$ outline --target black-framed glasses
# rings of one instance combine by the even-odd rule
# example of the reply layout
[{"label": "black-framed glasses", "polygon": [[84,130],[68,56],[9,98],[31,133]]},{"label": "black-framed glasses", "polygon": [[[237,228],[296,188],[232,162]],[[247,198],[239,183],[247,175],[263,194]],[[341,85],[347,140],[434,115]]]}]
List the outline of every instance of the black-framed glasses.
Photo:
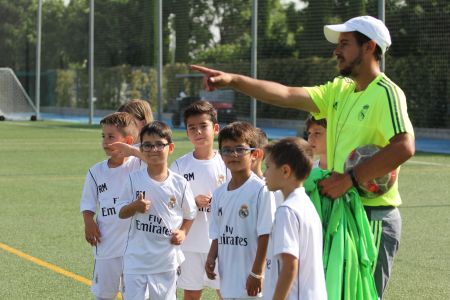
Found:
[{"label": "black-framed glasses", "polygon": [[228,148],[227,147],[220,149],[219,152],[222,156],[230,156],[234,155],[238,156],[242,156],[249,152],[253,151],[257,148],[244,147],[240,147]]},{"label": "black-framed glasses", "polygon": [[158,143],[154,144],[146,142],[145,142],[140,145],[141,149],[146,152],[154,151],[159,152],[163,151],[165,147],[169,145],[171,143]]}]

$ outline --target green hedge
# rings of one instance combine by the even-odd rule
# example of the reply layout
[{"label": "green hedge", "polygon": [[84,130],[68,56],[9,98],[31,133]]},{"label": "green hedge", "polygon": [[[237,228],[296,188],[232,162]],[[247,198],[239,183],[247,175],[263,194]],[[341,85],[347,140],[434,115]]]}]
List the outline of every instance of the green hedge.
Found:
[{"label": "green hedge", "polygon": [[[407,97],[409,113],[414,125],[418,127],[443,128],[450,126],[450,76],[448,72],[450,65],[450,58],[444,58],[436,56],[415,56],[396,58],[388,56],[386,60],[386,74],[403,89]],[[111,68],[95,68],[95,93],[97,100],[95,107],[101,109],[114,109],[129,98],[140,98],[149,100],[156,111],[157,88],[156,83],[156,72],[155,68],[143,67],[118,66]],[[337,73],[335,60],[330,57],[329,59],[319,58],[295,59],[270,59],[258,61],[258,78],[276,81],[287,85],[300,86],[311,86],[324,83],[332,79]],[[56,83],[54,89],[55,97],[48,97],[56,100],[56,106],[77,107],[88,107],[88,84],[87,71],[83,69],[79,70],[60,70],[50,73],[57,78],[51,81]],[[190,73],[189,66],[185,64],[169,64],[164,67],[163,89],[164,111],[173,111],[176,107],[176,99],[181,91],[189,95],[196,94],[201,87],[201,78],[176,78],[176,74],[183,74]],[[257,114],[259,118],[271,118],[294,119],[305,118],[305,113],[295,110],[278,108],[259,102]],[[226,71],[250,75],[250,61],[239,61],[231,64],[216,64],[207,66]],[[237,92],[235,105],[239,115],[248,117],[250,109],[250,102],[248,97]]]}]

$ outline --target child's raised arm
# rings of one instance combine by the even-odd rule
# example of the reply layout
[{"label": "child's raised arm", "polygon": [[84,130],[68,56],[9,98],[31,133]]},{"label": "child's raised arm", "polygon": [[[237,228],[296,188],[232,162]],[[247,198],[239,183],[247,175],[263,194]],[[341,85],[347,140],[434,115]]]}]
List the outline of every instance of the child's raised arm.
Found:
[{"label": "child's raised arm", "polygon": [[145,161],[144,158],[145,158],[140,150],[134,146],[126,143],[120,142],[117,142],[113,143],[108,145],[108,146],[111,150],[116,151],[118,151],[121,155],[126,156],[133,156]]}]

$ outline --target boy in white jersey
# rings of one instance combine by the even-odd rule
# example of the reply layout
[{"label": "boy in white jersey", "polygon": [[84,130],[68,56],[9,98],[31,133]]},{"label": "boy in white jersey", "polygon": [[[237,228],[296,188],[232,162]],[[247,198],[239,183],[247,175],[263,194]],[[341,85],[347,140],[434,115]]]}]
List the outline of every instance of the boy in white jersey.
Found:
[{"label": "boy in white jersey", "polygon": [[119,112],[108,115],[100,121],[102,128],[102,145],[105,152],[110,158],[98,163],[89,169],[86,177],[81,200],[80,209],[83,215],[85,226],[85,237],[88,243],[94,247],[94,254],[95,262],[94,266],[92,290],[97,299],[115,299],[118,292],[122,273],[122,258],[125,247],[129,225],[129,221],[119,219],[115,208],[115,204],[123,192],[123,184],[128,178],[130,172],[138,169],[143,165],[139,159],[125,157],[116,151],[112,151],[107,145],[113,142],[121,142],[131,145],[137,139],[138,129],[132,116],[124,112]]},{"label": "boy in white jersey", "polygon": [[258,135],[257,144],[256,142],[254,153],[254,160],[252,160],[251,167],[252,172],[253,172],[259,177],[263,179],[264,177],[262,169],[262,167],[265,155],[264,154],[264,148],[268,143],[268,139],[267,135],[264,130],[260,128],[256,128],[256,131]]},{"label": "boy in white jersey", "polygon": [[192,192],[186,180],[181,176],[169,170],[167,163],[168,155],[173,153],[174,147],[170,128],[164,122],[156,121],[143,126],[140,135],[141,144],[140,149],[144,156],[148,166],[147,168],[130,174],[129,179],[125,184],[125,191],[117,205],[119,212],[119,217],[126,219],[131,218],[128,240],[124,255],[124,300],[143,300],[147,286],[148,287],[150,299],[176,299],[176,270],[185,258],[178,246],[183,242],[196,214],[197,210]]},{"label": "boy in white jersey", "polygon": [[228,299],[261,297],[262,283],[267,249],[268,237],[271,229],[275,207],[275,202],[272,194],[265,189],[264,181],[251,171],[251,163],[255,158],[255,148],[259,134],[251,124],[244,122],[234,122],[223,128],[219,134],[219,150],[226,165],[231,173],[231,180],[221,186],[213,192],[212,203],[212,219],[210,225],[210,237],[213,239],[205,267],[208,278],[215,278],[215,263],[217,257],[219,266],[220,282],[220,291],[223,298]]},{"label": "boy in white jersey", "polygon": [[[133,99],[126,102],[120,106],[117,110],[119,112],[126,112],[134,117],[140,133],[140,131],[144,125],[153,122],[153,115],[151,107],[149,102],[144,100],[138,99]],[[135,141],[138,142],[140,141]]]},{"label": "boy in white jersey", "polygon": [[[256,128],[257,134],[258,132],[258,137],[254,152],[254,158],[252,161],[251,168],[252,172],[256,174],[261,179],[265,180],[264,175],[262,169],[263,162],[265,158],[264,148],[269,142],[266,132],[260,128]],[[274,199],[275,199],[276,207],[283,202],[284,198],[281,191],[273,191]]]},{"label": "boy in white jersey", "polygon": [[318,158],[313,162],[313,168],[327,169],[326,138],[327,122],[325,118],[317,120],[311,115],[305,120],[305,126],[307,138],[308,143],[312,146],[314,156]]},{"label": "boy in white jersey", "polygon": [[215,135],[219,132],[219,127],[216,110],[209,102],[200,100],[193,103],[187,107],[184,113],[184,121],[186,125],[186,133],[190,141],[194,146],[194,150],[179,158],[171,165],[170,169],[188,180],[193,192],[198,210],[197,215],[185,240],[181,247],[186,259],[180,266],[180,274],[176,285],[184,291],[184,300],[197,300],[201,298],[203,287],[208,287],[220,290],[219,279],[210,280],[206,276],[204,267],[211,242],[209,235],[209,224],[211,217],[211,200],[212,192],[220,185],[229,180],[229,173],[219,153],[213,148]]},{"label": "boy in white jersey", "polygon": [[265,148],[267,153],[265,174],[267,187],[270,191],[281,190],[286,200],[277,209],[269,243],[266,284],[264,290],[264,299],[314,300],[327,299],[325,280],[322,257],[322,227],[320,219],[314,206],[303,188],[303,182],[310,173],[312,166],[312,147],[303,139],[291,137],[283,139]]}]

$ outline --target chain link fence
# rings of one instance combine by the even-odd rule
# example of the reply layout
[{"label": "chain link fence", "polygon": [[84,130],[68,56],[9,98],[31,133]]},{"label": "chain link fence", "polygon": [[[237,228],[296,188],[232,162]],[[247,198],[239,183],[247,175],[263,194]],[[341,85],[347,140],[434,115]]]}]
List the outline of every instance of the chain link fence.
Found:
[{"label": "chain link fence", "polygon": [[[323,25],[341,22],[358,15],[378,15],[380,0],[324,0],[306,1],[284,0],[163,0],[162,4],[163,46],[163,81],[162,108],[165,118],[169,119],[191,101],[201,96],[215,102],[219,109],[231,111],[234,119],[250,120],[250,98],[239,93],[229,93],[210,95],[202,90],[201,77],[191,74],[189,65],[195,63],[231,72],[251,75],[252,24],[252,4],[258,1],[257,44],[257,77],[295,86],[309,86],[324,83],[337,75],[333,54],[333,45],[328,43],[323,36]],[[386,23],[391,32],[393,43],[386,56],[385,73],[403,89],[407,97],[410,117],[416,127],[441,129],[450,128],[450,23],[450,3],[446,0],[385,0]],[[158,111],[157,92],[157,27],[156,0],[95,0],[94,89],[96,111],[113,110],[130,98],[148,99],[154,112]],[[88,112],[89,103],[88,94],[89,0],[48,0],[43,2],[42,36],[41,111]],[[32,99],[35,99],[35,60],[37,0],[18,0],[13,2],[0,0],[0,37],[3,42],[0,46],[0,66],[13,69]],[[257,122],[277,126],[295,127],[306,117],[304,112],[278,108],[257,102]]]}]

